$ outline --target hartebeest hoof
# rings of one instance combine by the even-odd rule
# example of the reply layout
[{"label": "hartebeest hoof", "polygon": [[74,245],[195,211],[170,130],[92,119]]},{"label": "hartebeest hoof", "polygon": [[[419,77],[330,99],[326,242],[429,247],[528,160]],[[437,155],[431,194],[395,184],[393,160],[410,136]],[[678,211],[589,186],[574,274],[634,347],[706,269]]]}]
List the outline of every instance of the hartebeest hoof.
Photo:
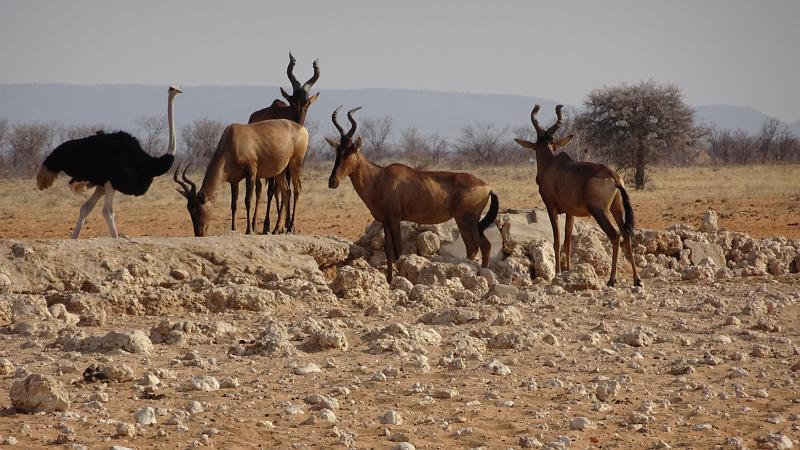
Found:
[{"label": "hartebeest hoof", "polygon": [[607,282],[607,286],[610,287],[614,287],[616,283],[615,279],[611,279]]},{"label": "hartebeest hoof", "polygon": [[640,279],[635,279],[634,282],[634,286],[639,287],[643,287],[643,285]]}]

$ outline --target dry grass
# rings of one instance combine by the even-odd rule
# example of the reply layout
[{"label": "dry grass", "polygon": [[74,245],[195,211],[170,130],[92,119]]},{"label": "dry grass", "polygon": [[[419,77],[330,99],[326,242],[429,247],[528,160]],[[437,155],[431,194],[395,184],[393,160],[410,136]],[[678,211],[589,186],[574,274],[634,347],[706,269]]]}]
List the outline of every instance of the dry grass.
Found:
[{"label": "dry grass", "polygon": [[[745,231],[757,237],[772,236],[800,237],[800,165],[793,165],[710,168],[658,168],[652,175],[654,186],[649,190],[631,192],[639,228],[660,228],[676,222],[696,223],[705,210],[712,208],[720,214],[722,227],[732,230]],[[62,175],[51,189],[43,192],[36,191],[34,179],[0,179],[0,236],[19,238],[68,238],[84,198],[70,193]],[[352,239],[358,236],[372,219],[347,180],[335,191],[327,188],[328,168],[306,170],[303,176],[303,192],[298,209],[297,225],[299,232],[313,234],[335,234]],[[122,234],[133,236],[147,235],[180,236],[191,235],[191,226],[183,198],[173,190],[174,184],[170,177],[165,176],[156,180],[148,193],[142,197],[117,196],[115,207],[118,228]],[[534,180],[535,168],[528,166],[513,167],[480,167],[469,170],[490,184],[500,197],[501,208],[525,209],[542,205]],[[211,228],[213,234],[225,233],[230,225],[229,188],[223,185],[215,201],[215,218]],[[87,221],[82,237],[107,236],[107,230],[98,206]],[[244,205],[240,200],[238,212],[238,230],[244,231]]]}]

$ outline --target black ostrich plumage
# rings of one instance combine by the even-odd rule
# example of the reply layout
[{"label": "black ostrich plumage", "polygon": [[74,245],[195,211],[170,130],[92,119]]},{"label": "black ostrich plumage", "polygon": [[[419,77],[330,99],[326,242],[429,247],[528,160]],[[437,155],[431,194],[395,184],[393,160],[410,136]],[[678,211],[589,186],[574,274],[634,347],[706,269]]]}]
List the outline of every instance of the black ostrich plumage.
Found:
[{"label": "black ostrich plumage", "polygon": [[77,182],[88,182],[96,186],[102,186],[109,180],[116,191],[129,195],[140,196],[147,192],[154,177],[165,174],[174,163],[174,155],[167,154],[159,157],[150,156],[144,151],[136,138],[125,132],[120,131],[112,133],[100,133],[84,138],[67,141],[58,146],[45,160],[43,164],[46,168],[54,172],[64,172]]}]

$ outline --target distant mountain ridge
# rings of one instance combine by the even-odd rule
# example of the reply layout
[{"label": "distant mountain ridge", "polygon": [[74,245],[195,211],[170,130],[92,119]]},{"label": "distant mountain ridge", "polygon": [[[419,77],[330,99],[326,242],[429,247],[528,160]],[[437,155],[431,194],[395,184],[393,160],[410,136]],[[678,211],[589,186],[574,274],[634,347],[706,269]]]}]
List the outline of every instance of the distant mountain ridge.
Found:
[{"label": "distant mountain ridge", "polygon": [[[556,101],[546,98],[516,95],[457,93],[416,90],[384,89],[327,89],[321,86],[319,101],[310,109],[309,120],[316,121],[326,129],[330,126],[330,112],[341,103],[346,107],[363,106],[361,117],[392,116],[395,131],[413,126],[425,133],[437,132],[445,136],[457,136],[461,127],[478,122],[492,122],[511,128],[530,124],[528,119],[531,107],[535,103],[542,105],[541,120],[546,123],[553,120]],[[0,116],[13,122],[28,121],[56,122],[65,125],[102,124],[110,128],[133,129],[137,117],[166,114],[166,86],[122,85],[14,84],[0,84]],[[206,117],[228,123],[246,122],[251,112],[269,105],[280,93],[277,86],[183,86],[184,94],[176,100],[175,115],[178,126]],[[696,106],[697,118],[707,125],[731,129],[741,128],[756,133],[768,115],[752,108],[728,105]],[[790,126],[800,136],[800,121]]]}]

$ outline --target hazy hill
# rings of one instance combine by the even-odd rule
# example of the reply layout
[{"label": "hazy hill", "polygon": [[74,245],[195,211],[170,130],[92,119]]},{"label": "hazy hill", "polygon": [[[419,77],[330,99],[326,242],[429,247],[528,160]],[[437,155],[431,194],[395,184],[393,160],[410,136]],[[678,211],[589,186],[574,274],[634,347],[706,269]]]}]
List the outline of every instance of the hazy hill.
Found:
[{"label": "hazy hill", "polygon": [[[384,89],[362,89],[356,90],[326,89],[322,85],[320,99],[311,109],[309,118],[329,127],[330,113],[337,105],[344,104],[345,108],[363,106],[361,117],[389,115],[394,119],[395,130],[414,126],[427,133],[436,132],[453,137],[466,124],[489,121],[508,126],[529,125],[528,115],[533,104],[540,103],[543,109],[540,114],[544,123],[553,120],[555,100],[524,96],[434,92],[428,91]],[[37,120],[45,122],[58,122],[65,125],[88,124],[104,124],[110,127],[129,129],[134,127],[135,118],[147,115],[164,115],[166,107],[166,87],[129,85],[0,84],[0,117],[6,117],[13,122]],[[200,118],[207,117],[225,122],[245,122],[251,112],[267,105],[280,96],[278,87],[232,86],[184,86],[184,93],[176,102],[176,121],[179,126]],[[751,108],[727,105],[697,106],[698,118],[708,125],[732,129],[741,128],[753,132],[758,130],[767,115]],[[800,122],[792,125],[800,135]]]}]

